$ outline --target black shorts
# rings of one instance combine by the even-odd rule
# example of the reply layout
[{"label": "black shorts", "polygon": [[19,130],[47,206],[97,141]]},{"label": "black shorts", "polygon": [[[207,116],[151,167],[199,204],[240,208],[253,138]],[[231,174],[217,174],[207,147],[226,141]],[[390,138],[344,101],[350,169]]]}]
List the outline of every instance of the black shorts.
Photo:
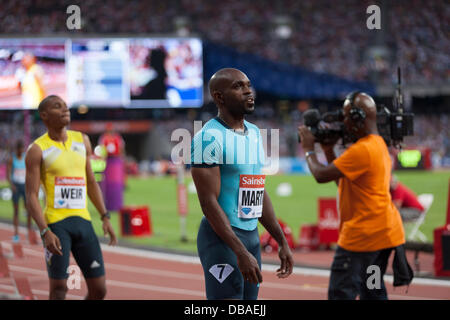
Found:
[{"label": "black shorts", "polygon": [[94,278],[104,276],[105,272],[102,254],[99,242],[92,226],[91,222],[75,215],[55,223],[48,225],[53,233],[59,238],[62,248],[63,256],[52,254],[45,249],[45,257],[49,278],[56,279],[67,279],[69,275],[68,270],[70,259],[70,252],[72,252],[73,256],[85,278]]},{"label": "black shorts", "polygon": [[[216,299],[233,299],[256,300],[258,296],[259,288],[259,284],[254,284],[244,280],[237,264],[237,258],[235,254],[221,239],[213,230],[206,218],[203,217],[200,226],[197,239],[197,245],[199,257],[204,271],[206,294],[207,300]],[[261,270],[261,252],[257,227],[254,231],[248,231],[232,227],[232,229],[250,253],[256,258]]]},{"label": "black shorts", "polygon": [[23,198],[24,204],[26,200],[25,193],[25,184],[15,183],[14,182],[15,189],[16,187],[16,192],[13,192],[12,196],[12,200],[14,204],[18,204],[21,197]]}]

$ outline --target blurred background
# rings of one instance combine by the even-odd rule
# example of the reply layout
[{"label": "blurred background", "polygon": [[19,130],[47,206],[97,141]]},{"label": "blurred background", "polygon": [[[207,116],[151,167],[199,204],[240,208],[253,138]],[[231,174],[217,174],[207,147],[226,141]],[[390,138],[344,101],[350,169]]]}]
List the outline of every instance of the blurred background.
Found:
[{"label": "blurred background", "polygon": [[[170,141],[174,129],[184,128],[193,133],[195,120],[204,122],[215,116],[217,111],[207,90],[207,82],[213,73],[222,67],[234,67],[244,71],[252,82],[256,96],[256,111],[247,119],[263,129],[279,129],[279,172],[267,181],[278,216],[290,226],[297,240],[301,225],[317,222],[318,197],[335,197],[337,191],[334,185],[317,185],[309,175],[297,137],[297,126],[301,124],[305,110],[315,108],[323,112],[341,108],[345,95],[354,90],[362,90],[372,95],[378,103],[391,107],[397,80],[397,66],[402,69],[405,111],[414,113],[414,135],[405,139],[402,151],[414,151],[399,156],[398,150],[391,150],[397,177],[417,194],[433,193],[434,201],[421,228],[428,242],[432,242],[432,230],[444,223],[450,174],[450,46],[449,37],[450,7],[442,0],[375,1],[355,0],[330,1],[260,0],[199,1],[195,0],[137,1],[114,0],[101,3],[91,0],[82,1],[26,0],[22,1],[2,0],[0,6],[0,177],[3,182],[0,218],[8,219],[12,215],[5,176],[6,160],[18,138],[29,143],[46,131],[35,109],[42,96],[57,93],[71,105],[72,129],[88,133],[94,147],[101,145],[99,139],[107,130],[122,136],[126,173],[123,205],[144,205],[150,207],[153,236],[130,239],[137,243],[195,252],[195,237],[201,214],[194,188],[187,170],[188,203],[186,229],[187,242],[180,243],[175,168],[171,160],[171,151],[178,141]],[[381,29],[367,29],[367,6],[377,4],[381,11]],[[81,26],[79,30],[69,30],[66,23],[69,15],[66,10],[72,4],[80,7]],[[31,71],[38,80],[29,81]],[[95,154],[102,159],[101,149]]]}]

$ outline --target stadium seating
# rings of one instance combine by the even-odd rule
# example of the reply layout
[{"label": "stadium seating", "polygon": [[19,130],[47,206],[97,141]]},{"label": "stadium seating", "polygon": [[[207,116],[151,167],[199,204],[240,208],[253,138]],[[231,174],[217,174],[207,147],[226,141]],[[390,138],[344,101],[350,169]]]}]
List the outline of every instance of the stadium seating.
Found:
[{"label": "stadium seating", "polygon": [[[339,6],[330,6],[328,0],[303,1],[287,0],[274,4],[270,1],[230,0],[221,2],[184,0],[156,1],[117,0],[101,6],[92,0],[86,0],[81,3],[82,27],[79,33],[173,34],[177,32],[177,21],[185,21],[184,31],[199,35],[206,40],[223,44],[243,52],[254,53],[274,61],[281,61],[306,68],[312,71],[334,74],[348,79],[360,81],[370,80],[375,72],[379,81],[390,86],[393,78],[393,66],[403,64],[405,83],[437,83],[450,81],[446,66],[449,62],[449,41],[445,34],[446,4],[443,0],[428,1],[424,0],[386,2],[382,9],[387,24],[379,31],[368,32],[365,24],[366,8],[372,3],[368,1],[342,0]],[[68,32],[66,25],[66,7],[74,3],[69,0],[26,1],[4,0],[0,6],[0,34],[46,34]],[[286,16],[291,28],[290,37],[285,39],[278,37],[273,26],[280,16]],[[383,48],[388,50],[388,57],[367,54],[366,49],[379,43],[373,40],[381,38]]]}]

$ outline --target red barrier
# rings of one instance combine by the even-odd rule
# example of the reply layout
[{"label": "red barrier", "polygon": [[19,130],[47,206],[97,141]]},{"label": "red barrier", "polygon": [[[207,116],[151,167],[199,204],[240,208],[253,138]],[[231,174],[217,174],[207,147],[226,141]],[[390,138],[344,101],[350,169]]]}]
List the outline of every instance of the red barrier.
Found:
[{"label": "red barrier", "polygon": [[150,236],[152,233],[152,229],[150,213],[148,207],[144,206],[139,207],[123,207],[120,211],[120,216],[121,234],[124,236]]},{"label": "red barrier", "polygon": [[316,225],[303,225],[300,227],[299,238],[299,243],[298,247],[302,249],[314,250],[318,249],[319,245],[319,235],[318,226]]},{"label": "red barrier", "polygon": [[450,225],[445,226],[434,229],[434,264],[435,276],[450,276]]},{"label": "red barrier", "polygon": [[[278,244],[272,236],[266,231],[260,236],[260,243],[265,252],[270,252],[279,250],[278,249]],[[278,219],[278,222],[284,234],[289,246],[291,249],[295,249],[296,245],[295,241],[292,234],[291,228],[285,224],[282,220]]]},{"label": "red barrier", "polygon": [[434,229],[434,268],[436,276],[450,276],[450,179],[449,182],[449,188],[448,195],[447,210],[446,225],[438,228]]},{"label": "red barrier", "polygon": [[337,202],[335,198],[319,198],[318,200],[319,214],[318,221],[319,244],[324,244],[328,245],[332,243],[336,243],[338,241],[339,229],[339,218],[337,208]]}]

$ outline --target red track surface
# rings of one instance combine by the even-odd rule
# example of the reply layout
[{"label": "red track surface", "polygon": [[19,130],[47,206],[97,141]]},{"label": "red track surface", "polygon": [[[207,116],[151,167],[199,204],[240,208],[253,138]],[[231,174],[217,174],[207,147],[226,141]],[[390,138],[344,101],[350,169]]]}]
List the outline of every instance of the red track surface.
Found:
[{"label": "red track surface", "polygon": [[[198,258],[167,254],[162,254],[144,250],[131,249],[123,247],[114,247],[102,246],[105,263],[108,290],[107,299],[117,299],[150,300],[161,299],[168,300],[191,299],[205,299],[203,273]],[[0,278],[0,293],[14,294],[15,288],[12,278],[17,277],[26,277],[28,281],[35,299],[48,299],[48,279],[43,254],[43,248],[39,245],[29,245],[27,240],[22,240],[24,258],[13,258],[11,241],[12,233],[11,227],[0,224],[0,239],[3,249],[3,254],[7,257],[11,278]],[[328,271],[306,268],[295,268],[294,273],[287,279],[278,279],[275,275],[276,266],[264,265],[263,270],[264,281],[261,285],[259,299],[288,300],[315,299],[327,299]],[[450,281],[440,280],[426,280],[416,278],[406,294],[406,287],[394,289],[388,278],[386,282],[390,299],[450,299]],[[73,289],[68,292],[67,299],[83,299],[86,293],[86,285],[82,279],[80,289]],[[26,239],[26,234],[21,233],[21,239]],[[75,265],[73,258],[70,265]]]}]

